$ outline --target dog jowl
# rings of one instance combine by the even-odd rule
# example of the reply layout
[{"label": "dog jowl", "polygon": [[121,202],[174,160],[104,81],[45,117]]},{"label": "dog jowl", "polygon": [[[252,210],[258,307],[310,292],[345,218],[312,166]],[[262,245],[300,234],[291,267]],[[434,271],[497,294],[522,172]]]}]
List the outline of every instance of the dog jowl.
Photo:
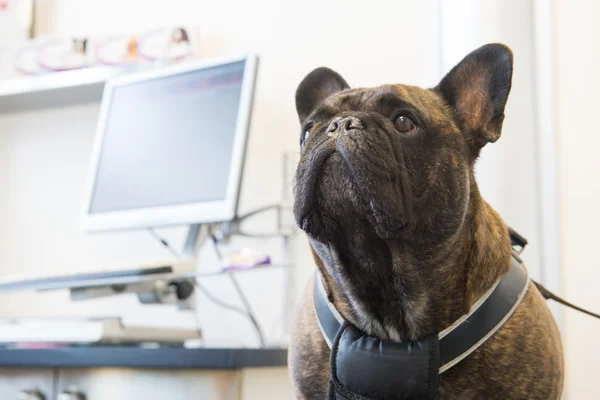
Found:
[{"label": "dog jowl", "polygon": [[[338,73],[326,68],[318,68],[306,76],[297,89],[296,104],[301,126],[300,138],[301,156],[295,179],[295,218],[308,237],[329,297],[346,319],[361,330],[380,339],[399,342],[416,340],[442,331],[463,315],[510,268],[511,248],[506,224],[481,197],[474,176],[474,167],[482,147],[499,139],[511,85],[513,62],[512,52],[505,45],[491,44],[477,49],[466,57],[431,90],[397,83],[371,88],[352,89]],[[559,334],[552,316],[536,288],[530,287],[518,310],[498,332],[473,354],[443,375],[440,387],[440,398],[533,398],[545,399],[558,398],[562,389],[563,362]],[[297,395],[301,398],[326,398],[329,378],[329,350],[321,335],[312,302],[312,288],[309,284],[298,309],[290,351],[290,367]]]}]

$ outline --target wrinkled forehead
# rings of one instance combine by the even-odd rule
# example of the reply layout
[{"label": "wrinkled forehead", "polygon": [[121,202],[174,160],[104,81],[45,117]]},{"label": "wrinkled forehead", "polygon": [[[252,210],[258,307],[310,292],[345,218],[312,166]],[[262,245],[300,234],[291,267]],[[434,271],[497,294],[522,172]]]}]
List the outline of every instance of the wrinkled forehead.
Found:
[{"label": "wrinkled forehead", "polygon": [[404,85],[386,85],[374,88],[348,89],[330,96],[320,105],[315,114],[332,116],[339,113],[356,111],[367,112],[377,112],[385,116],[390,116],[400,109],[413,109],[423,118],[427,119],[434,123],[441,123],[451,117],[449,110],[439,95],[433,91],[414,86]]}]

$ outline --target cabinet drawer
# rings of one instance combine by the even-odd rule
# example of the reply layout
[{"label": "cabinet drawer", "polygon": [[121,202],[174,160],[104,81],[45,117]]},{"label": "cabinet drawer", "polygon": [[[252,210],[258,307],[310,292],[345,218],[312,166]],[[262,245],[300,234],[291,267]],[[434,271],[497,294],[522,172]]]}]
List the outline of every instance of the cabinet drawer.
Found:
[{"label": "cabinet drawer", "polygon": [[[53,400],[53,389],[54,371],[50,368],[43,369],[33,368],[0,368],[0,400],[18,400],[21,392],[28,391],[38,391],[42,397],[38,396],[42,400]],[[35,398],[34,395],[29,398]]]},{"label": "cabinet drawer", "polygon": [[240,398],[240,390],[241,380],[239,371],[209,370],[178,370],[109,368],[71,369],[58,369],[57,391],[59,400],[62,392],[80,393],[85,396],[86,400],[185,400],[215,399],[224,400],[235,400]]}]

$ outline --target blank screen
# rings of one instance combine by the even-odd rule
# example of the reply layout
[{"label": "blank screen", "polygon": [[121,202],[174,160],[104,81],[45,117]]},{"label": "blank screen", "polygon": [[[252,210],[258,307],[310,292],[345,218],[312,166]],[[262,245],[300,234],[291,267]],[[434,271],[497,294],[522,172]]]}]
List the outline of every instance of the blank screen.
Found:
[{"label": "blank screen", "polygon": [[244,61],[220,66],[116,87],[112,93],[96,175],[95,185],[89,210],[91,214],[146,208],[223,200],[226,195],[245,63]]}]

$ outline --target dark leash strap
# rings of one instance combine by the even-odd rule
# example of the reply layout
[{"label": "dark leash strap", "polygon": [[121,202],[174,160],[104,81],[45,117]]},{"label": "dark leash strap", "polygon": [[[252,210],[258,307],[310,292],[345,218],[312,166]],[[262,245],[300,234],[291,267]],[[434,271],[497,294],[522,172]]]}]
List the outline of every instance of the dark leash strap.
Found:
[{"label": "dark leash strap", "polygon": [[532,281],[545,299],[548,300],[553,300],[563,305],[583,313],[596,318],[600,319],[600,315],[584,309],[577,306],[571,303],[570,303],[551,292],[542,285],[537,282],[532,280]]},{"label": "dark leash strap", "polygon": [[[584,309],[577,306],[565,300],[553,293],[547,289],[543,285],[533,280],[532,281],[545,299],[555,301],[565,306],[573,309],[593,317],[600,319],[600,315]],[[513,248],[518,247],[521,249],[517,251],[520,254],[528,243],[526,239],[516,231],[509,227],[509,231],[511,242]]]}]

